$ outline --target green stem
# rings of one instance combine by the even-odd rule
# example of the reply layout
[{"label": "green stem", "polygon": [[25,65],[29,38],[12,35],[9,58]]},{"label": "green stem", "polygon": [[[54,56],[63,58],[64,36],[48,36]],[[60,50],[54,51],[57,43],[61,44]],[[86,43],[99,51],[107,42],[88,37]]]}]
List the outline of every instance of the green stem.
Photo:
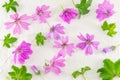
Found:
[{"label": "green stem", "polygon": [[47,22],[46,22],[49,27],[51,27],[49,23]]},{"label": "green stem", "polygon": [[62,4],[61,7],[64,12],[64,8]]},{"label": "green stem", "polygon": [[73,5],[75,6],[75,4],[74,0],[72,0]]},{"label": "green stem", "polygon": [[86,80],[87,80],[83,74],[82,75],[83,79]]}]

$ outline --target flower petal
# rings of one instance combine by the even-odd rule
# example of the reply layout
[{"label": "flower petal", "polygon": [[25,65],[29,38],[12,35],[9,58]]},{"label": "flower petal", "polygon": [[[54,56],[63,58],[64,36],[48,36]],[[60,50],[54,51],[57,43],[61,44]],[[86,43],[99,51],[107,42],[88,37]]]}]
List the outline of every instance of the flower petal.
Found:
[{"label": "flower petal", "polygon": [[54,32],[53,35],[54,39],[58,40],[59,38],[60,40],[60,35],[58,33]]},{"label": "flower petal", "polygon": [[6,24],[5,22],[6,28],[6,29],[10,29],[14,24],[14,22],[7,22]]},{"label": "flower petal", "polygon": [[84,36],[81,34],[79,35],[81,36],[77,36],[80,40],[85,41],[86,40]]},{"label": "flower petal", "polygon": [[91,55],[93,53],[92,48],[89,44],[86,48],[86,53],[85,51],[86,55],[90,55],[89,54]]},{"label": "flower petal", "polygon": [[82,43],[78,43],[76,47],[80,48],[80,49],[84,50],[84,49],[86,46],[86,42],[80,42]]},{"label": "flower petal", "polygon": [[18,19],[18,15],[19,16],[17,12],[16,14],[10,15],[11,19],[15,20]]},{"label": "flower petal", "polygon": [[22,33],[21,32],[21,30],[19,24],[16,24],[15,29],[14,27],[13,34],[19,33],[18,34]]},{"label": "flower petal", "polygon": [[61,44],[59,42],[55,41],[54,43],[54,47],[59,48],[61,48]]},{"label": "flower petal", "polygon": [[51,67],[49,66],[45,66],[44,69],[45,69],[45,73],[47,73],[51,71]]},{"label": "flower petal", "polygon": [[68,36],[64,37],[61,38],[63,44],[64,43],[68,43],[69,39],[68,40]]},{"label": "flower petal", "polygon": [[87,32],[86,36],[87,40],[91,40],[90,41],[94,39],[94,35],[89,35]]},{"label": "flower petal", "polygon": [[30,29],[27,27],[31,24],[24,22],[20,22],[21,26],[26,30]]},{"label": "flower petal", "polygon": [[55,72],[58,76],[59,73],[61,73],[61,71],[59,67],[53,67],[54,74]]},{"label": "flower petal", "polygon": [[98,49],[99,42],[95,41],[94,42],[93,40],[92,45],[95,49]]}]

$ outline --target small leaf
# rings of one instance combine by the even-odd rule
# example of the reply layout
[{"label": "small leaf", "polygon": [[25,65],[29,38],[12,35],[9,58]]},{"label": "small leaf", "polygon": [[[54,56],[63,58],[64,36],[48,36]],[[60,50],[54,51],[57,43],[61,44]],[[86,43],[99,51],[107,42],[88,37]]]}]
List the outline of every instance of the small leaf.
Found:
[{"label": "small leaf", "polygon": [[20,5],[16,2],[18,1],[10,0],[9,1],[9,3],[5,2],[5,5],[4,3],[2,7],[5,7],[7,13],[8,12],[10,11],[10,9],[14,11],[15,12],[17,12],[16,7]]},{"label": "small leaf", "polygon": [[19,68],[13,65],[12,67],[13,71],[14,72],[8,72],[8,73],[12,80],[31,80],[32,78],[32,74],[28,73],[27,74],[27,70],[26,66],[23,65],[21,68]]},{"label": "small leaf", "polygon": [[79,19],[81,15],[85,15],[85,14],[89,13],[89,9],[87,9],[91,6],[92,0],[80,0],[80,4],[76,4],[75,7],[78,9],[79,13]]},{"label": "small leaf", "polygon": [[118,32],[114,31],[116,27],[116,24],[114,23],[108,24],[106,20],[101,27],[103,31],[109,30],[108,31],[107,35],[111,37],[113,37],[113,35],[118,34],[116,33]]},{"label": "small leaf", "polygon": [[115,67],[116,75],[120,77],[120,59],[116,61],[114,65]]},{"label": "small leaf", "polygon": [[84,73],[88,71],[92,69],[88,66],[85,67],[81,69],[82,74],[86,74]]},{"label": "small leaf", "polygon": [[115,62],[115,63],[110,60],[110,59],[106,59],[102,62],[104,63],[103,67],[97,70],[98,73],[100,73],[100,78],[101,76],[102,80],[113,80],[113,78],[117,76],[120,77],[120,59]]},{"label": "small leaf", "polygon": [[11,37],[10,33],[9,35],[8,33],[4,38],[4,42],[3,46],[6,46],[4,47],[10,48],[11,46],[10,45],[17,41],[17,38],[15,37]]},{"label": "small leaf", "polygon": [[36,43],[39,47],[39,45],[44,45],[44,43],[46,39],[47,38],[43,35],[42,34],[41,32],[37,34],[36,37]]},{"label": "small leaf", "polygon": [[84,66],[86,67],[81,68],[80,72],[79,70],[73,72],[72,74],[73,78],[76,78],[80,76],[80,75],[84,76],[85,79],[85,77],[84,74],[88,71],[92,69],[88,66]]},{"label": "small leaf", "polygon": [[82,74],[78,71],[76,71],[72,73],[73,78],[76,78]]}]

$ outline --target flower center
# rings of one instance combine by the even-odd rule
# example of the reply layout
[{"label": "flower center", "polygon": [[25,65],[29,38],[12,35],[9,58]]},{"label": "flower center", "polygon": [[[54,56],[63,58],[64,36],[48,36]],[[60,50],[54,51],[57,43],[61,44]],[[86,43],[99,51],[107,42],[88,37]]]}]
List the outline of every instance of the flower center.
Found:
[{"label": "flower center", "polygon": [[55,28],[53,26],[50,30],[50,32],[54,32],[55,30]]},{"label": "flower center", "polygon": [[20,22],[20,18],[17,19],[13,22],[18,23]]},{"label": "flower center", "polygon": [[68,11],[65,11],[64,14],[67,15],[69,14]]},{"label": "flower center", "polygon": [[62,47],[64,48],[68,45],[65,43],[61,45],[63,46]]},{"label": "flower center", "polygon": [[108,16],[110,16],[110,11],[108,10],[106,10],[105,14]]},{"label": "flower center", "polygon": [[92,43],[90,40],[86,40],[86,44],[91,45]]},{"label": "flower center", "polygon": [[43,10],[39,10],[37,14],[37,15],[41,16],[43,14]]},{"label": "flower center", "polygon": [[22,49],[17,49],[16,54],[18,54],[22,53]]}]

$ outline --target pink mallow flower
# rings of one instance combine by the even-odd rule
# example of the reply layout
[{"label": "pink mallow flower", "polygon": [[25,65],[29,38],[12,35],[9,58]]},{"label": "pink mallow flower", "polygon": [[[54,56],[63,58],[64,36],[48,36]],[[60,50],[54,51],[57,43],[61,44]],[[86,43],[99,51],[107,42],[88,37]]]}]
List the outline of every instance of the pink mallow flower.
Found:
[{"label": "pink mallow flower", "polygon": [[111,52],[115,50],[116,48],[116,46],[112,46],[104,48],[103,48],[102,52],[105,53]]},{"label": "pink mallow flower", "polygon": [[31,68],[34,72],[36,75],[40,75],[40,70],[38,70],[37,66],[33,65],[32,64]]},{"label": "pink mallow flower", "polygon": [[17,61],[22,64],[26,63],[25,62],[25,60],[29,59],[29,55],[33,54],[32,53],[31,46],[31,44],[24,41],[17,47],[17,48],[14,52],[13,50],[14,57],[14,61],[16,64],[16,60]]},{"label": "pink mallow flower", "polygon": [[86,34],[86,39],[81,33],[80,36],[77,37],[83,42],[78,43],[77,46],[79,48],[83,50],[86,48],[85,52],[87,56],[89,53],[91,55],[93,52],[92,47],[96,49],[98,49],[99,42],[97,41],[93,41],[94,39],[94,35],[92,35]]},{"label": "pink mallow flower", "polygon": [[100,21],[101,21],[112,16],[114,14],[113,7],[114,9],[114,5],[112,4],[110,4],[109,0],[104,0],[104,2],[103,3],[98,5],[98,9],[96,10],[97,16],[97,17],[99,20]]},{"label": "pink mallow flower", "polygon": [[51,37],[52,34],[54,38],[55,39],[57,40],[60,39],[61,35],[66,33],[64,31],[64,26],[60,25],[62,24],[58,24],[56,25],[54,27],[54,25],[51,27],[49,32],[46,37],[48,39],[52,38]]},{"label": "pink mallow flower", "polygon": [[77,18],[78,14],[78,11],[75,9],[71,8],[68,8],[64,9],[64,10],[60,15],[60,16],[62,19],[63,20],[68,23],[70,24],[71,20]]},{"label": "pink mallow flower", "polygon": [[9,18],[13,19],[13,22],[7,22],[5,23],[6,27],[6,29],[9,29],[13,27],[14,26],[13,34],[18,34],[16,33],[20,34],[21,32],[21,27],[26,30],[28,30],[30,28],[28,27],[30,24],[26,22],[25,21],[31,18],[25,14],[19,17],[19,14],[17,13],[9,16],[11,17]]},{"label": "pink mallow flower", "polygon": [[44,66],[45,72],[46,73],[51,72],[49,71],[53,71],[56,75],[57,73],[57,75],[61,73],[61,68],[65,66],[65,62],[64,64],[65,60],[63,57],[59,56],[54,56],[52,60],[50,60],[50,64],[48,64]]},{"label": "pink mallow flower", "polygon": [[72,55],[74,51],[74,44],[72,43],[68,43],[69,41],[68,37],[61,37],[61,42],[55,41],[54,46],[56,48],[60,48],[60,51],[58,53],[59,56],[61,56],[65,57],[67,53],[69,56],[73,56]]},{"label": "pink mallow flower", "polygon": [[43,5],[40,7],[39,5],[36,9],[36,13],[32,15],[33,20],[39,20],[41,24],[42,23],[46,23],[47,22],[47,18],[49,18],[51,13],[51,11],[49,11],[49,6]]}]

